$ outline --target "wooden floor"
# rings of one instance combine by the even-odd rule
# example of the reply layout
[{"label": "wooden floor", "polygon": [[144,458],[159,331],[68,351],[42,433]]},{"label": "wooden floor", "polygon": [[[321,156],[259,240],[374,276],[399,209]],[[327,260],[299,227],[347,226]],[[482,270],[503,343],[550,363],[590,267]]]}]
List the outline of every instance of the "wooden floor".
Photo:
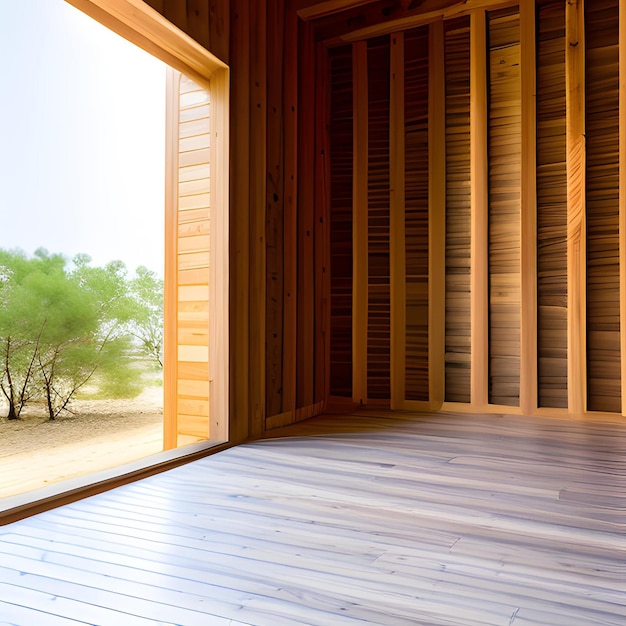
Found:
[{"label": "wooden floor", "polygon": [[298,428],[298,436],[243,445],[176,469],[10,525],[0,527],[0,624],[51,626],[59,624],[144,625],[295,625],[403,624],[501,626],[581,626],[626,624],[626,424],[501,416],[445,415],[392,417],[388,415],[324,418]]}]

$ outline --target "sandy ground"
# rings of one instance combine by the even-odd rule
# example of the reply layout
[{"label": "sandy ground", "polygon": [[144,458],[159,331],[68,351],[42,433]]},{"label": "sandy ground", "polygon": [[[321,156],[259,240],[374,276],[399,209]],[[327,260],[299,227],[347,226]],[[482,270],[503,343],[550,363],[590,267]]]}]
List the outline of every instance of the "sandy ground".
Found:
[{"label": "sandy ground", "polygon": [[[78,400],[72,403],[72,413],[64,413],[52,422],[46,419],[44,407],[30,406],[17,421],[9,421],[4,417],[0,417],[0,498],[32,490],[69,478],[109,468],[139,459],[162,450],[162,387],[151,387],[132,400]],[[6,415],[6,405],[0,404],[0,415]]]}]

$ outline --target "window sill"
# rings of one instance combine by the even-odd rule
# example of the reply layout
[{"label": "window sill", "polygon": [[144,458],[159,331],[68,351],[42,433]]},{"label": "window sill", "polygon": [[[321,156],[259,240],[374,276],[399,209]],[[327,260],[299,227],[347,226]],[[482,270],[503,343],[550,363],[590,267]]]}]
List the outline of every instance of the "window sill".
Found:
[{"label": "window sill", "polygon": [[142,459],[117,467],[66,480],[43,488],[21,494],[0,499],[0,527],[36,514],[124,485],[193,461],[226,449],[232,445],[226,442],[205,441],[158,453]]}]

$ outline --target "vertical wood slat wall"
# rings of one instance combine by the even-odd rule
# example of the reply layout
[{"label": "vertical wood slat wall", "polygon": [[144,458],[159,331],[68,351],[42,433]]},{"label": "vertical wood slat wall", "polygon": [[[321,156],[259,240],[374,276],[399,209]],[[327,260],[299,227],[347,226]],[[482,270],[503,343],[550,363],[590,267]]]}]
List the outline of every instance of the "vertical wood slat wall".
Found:
[{"label": "vertical wood slat wall", "polygon": [[[585,3],[583,50],[586,77],[581,94],[586,138],[583,182],[584,237],[582,265],[567,229],[572,217],[577,154],[566,151],[575,137],[567,128],[566,95],[582,72],[566,65],[567,41],[565,4],[559,0],[541,0],[536,3],[536,19],[524,17],[525,33],[536,24],[531,49],[523,38],[518,7],[470,12],[473,27],[485,21],[485,39],[474,39],[475,64],[485,63],[488,98],[484,121],[486,163],[470,160],[470,141],[482,141],[470,136],[471,94],[479,83],[471,81],[470,17],[444,20],[444,34],[445,106],[445,263],[446,267],[445,312],[445,336],[445,399],[449,408],[525,411],[553,410],[622,412],[621,382],[619,259],[619,0]],[[368,368],[368,401],[387,399],[396,407],[419,407],[411,401],[434,400],[425,390],[433,361],[421,334],[430,331],[422,307],[433,307],[415,285],[429,278],[428,218],[415,212],[420,202],[432,207],[440,200],[429,196],[422,177],[433,178],[426,136],[418,140],[419,123],[429,124],[423,98],[431,94],[427,81],[417,88],[416,61],[408,51],[419,36],[415,28],[400,33],[405,51],[403,120],[407,130],[400,157],[390,154],[390,180],[396,180],[395,167],[404,167],[404,255],[406,323],[403,349],[396,350],[403,362],[390,364],[389,371],[405,377],[403,386],[384,381],[379,370]],[[472,338],[480,337],[470,326],[470,305],[477,297],[470,287],[471,265],[470,192],[473,175],[486,176],[487,205],[487,303],[483,319],[487,326],[487,361],[475,360],[481,372],[471,370]],[[389,248],[385,208],[381,206],[368,236],[368,264],[379,263],[368,274],[387,284],[387,252],[393,257],[397,252]],[[368,354],[379,348],[385,330],[377,300],[369,304]],[[586,384],[582,402],[571,403],[571,359],[584,362]],[[370,189],[388,182],[375,152],[360,173],[368,177]],[[382,62],[376,55],[376,65],[367,68],[368,81],[378,84],[378,97],[369,97],[369,107],[387,96],[379,73]],[[383,121],[369,110],[370,147],[381,148]],[[345,200],[339,214],[334,184],[331,180],[331,239],[335,222],[346,218]],[[572,293],[568,289],[573,271],[584,271],[584,292]],[[530,237],[537,256],[527,261],[533,276],[523,264],[523,237]],[[344,307],[342,320],[334,307],[331,311],[331,336],[348,323]],[[531,129],[522,117],[522,108],[530,105],[537,122]],[[331,64],[331,110],[336,97],[334,68]],[[531,363],[532,382],[521,371],[522,362]],[[522,301],[522,288],[534,298],[533,307]],[[347,371],[345,348],[350,345],[344,336],[341,366]],[[332,247],[331,271],[342,262]],[[344,292],[350,292],[349,273],[342,274]],[[404,397],[394,403],[391,389],[401,389]],[[343,145],[341,159],[349,165],[349,148]],[[587,309],[582,317],[572,311],[582,302]],[[390,112],[389,133],[394,134],[394,110]],[[531,166],[532,185],[521,178]],[[472,394],[483,388],[487,404]],[[535,105],[530,99],[534,79],[537,83]],[[349,396],[346,376],[339,395]],[[530,131],[537,134],[528,142],[522,135]],[[533,61],[532,73],[521,65]],[[536,216],[527,216],[523,210],[536,210]],[[337,369],[333,353],[330,366]],[[397,298],[389,297],[392,309]]]},{"label": "vertical wood slat wall", "polygon": [[[324,342],[328,340],[328,333],[336,333],[329,343],[332,354],[328,361],[325,377],[330,385],[331,396],[349,396],[348,387],[355,384],[346,375],[342,384],[335,380],[332,371],[337,371],[338,363],[335,357],[335,337],[343,337],[344,346],[350,345],[351,338],[337,331],[334,301],[337,285],[331,268],[338,260],[333,252],[329,266],[324,268],[322,260],[318,258],[313,264],[313,285],[313,302],[293,294],[293,274],[288,274],[292,269],[300,273],[298,259],[301,252],[293,251],[293,237],[288,238],[288,233],[293,234],[295,225],[298,240],[297,247],[301,248],[300,241],[307,237],[301,217],[306,215],[307,198],[314,194],[324,194],[324,182],[319,182],[315,174],[311,178],[310,171],[315,172],[321,158],[316,137],[324,134],[319,127],[309,136],[305,127],[316,127],[319,112],[307,110],[308,103],[316,99],[316,73],[318,45],[315,40],[314,28],[311,22],[300,22],[300,28],[296,35],[298,41],[300,66],[283,56],[283,64],[286,70],[283,82],[279,87],[283,96],[283,110],[280,123],[271,126],[269,122],[274,109],[264,109],[265,119],[264,132],[259,134],[259,118],[252,112],[259,104],[266,108],[269,102],[267,92],[262,102],[258,102],[256,97],[248,98],[245,94],[253,94],[260,77],[251,64],[253,53],[250,47],[250,33],[258,31],[260,25],[249,18],[247,4],[239,1],[227,2],[216,0],[204,3],[209,6],[209,15],[198,16],[193,2],[189,0],[176,5],[184,5],[185,11],[180,10],[175,20],[186,20],[184,27],[189,33],[196,28],[199,37],[209,37],[209,48],[226,60],[228,55],[228,28],[221,32],[219,24],[225,19],[224,5],[229,4],[231,13],[231,38],[239,40],[231,46],[233,73],[233,92],[241,95],[233,101],[233,173],[233,224],[234,233],[232,256],[234,268],[231,280],[233,284],[233,326],[231,362],[233,366],[231,377],[237,384],[232,386],[231,405],[234,414],[235,440],[239,440],[249,433],[259,433],[264,429],[305,417],[322,408],[324,400],[314,379],[320,376],[320,363]],[[569,255],[563,254],[564,236],[573,205],[566,194],[563,204],[563,176],[567,184],[571,182],[565,171],[572,171],[572,153],[565,161],[563,154],[569,140],[563,130],[564,118],[555,110],[564,105],[564,90],[571,89],[565,81],[566,67],[563,53],[555,51],[572,48],[565,43],[565,29],[562,1],[542,0],[537,3],[538,19],[537,40],[537,75],[539,81],[546,80],[556,87],[553,93],[538,89],[537,110],[537,201],[539,205],[537,217],[537,276],[538,374],[537,379],[538,393],[534,403],[541,410],[555,410],[568,404],[568,394],[580,397],[579,385],[572,391],[569,387],[583,379],[587,396],[586,374],[580,379],[572,377],[572,371],[584,370],[578,363],[587,360],[587,325],[583,324],[581,333],[573,330],[575,326],[571,321],[596,316],[590,309],[581,317],[578,311],[571,310],[572,302],[578,302],[582,296],[576,293],[568,293],[568,284],[574,268],[580,266],[572,261],[573,247],[569,245]],[[469,70],[469,51],[463,52],[463,36],[469,41],[469,29],[463,33],[464,26],[454,27],[455,19],[445,19],[444,24],[444,54],[446,74],[445,138],[446,182],[445,188],[446,250],[446,316],[433,315],[436,323],[445,323],[445,355],[429,355],[429,370],[434,360],[443,358],[445,362],[445,399],[456,407],[477,408],[469,392],[471,344],[466,342],[470,334],[469,315],[464,315],[464,298],[469,302],[470,297],[460,277],[453,278],[452,269],[462,275],[463,247],[457,248],[467,230],[454,218],[455,202],[464,203],[464,194],[470,185],[463,160],[469,153],[462,150],[462,142],[469,138],[469,110],[455,109],[453,104],[455,80],[457,90],[457,102],[470,95],[469,91],[463,94],[463,80],[469,85],[469,76],[464,67]],[[249,228],[248,219],[259,210],[256,202],[251,202],[246,188],[260,184],[265,202],[275,197],[267,193],[267,181],[271,166],[268,159],[270,154],[278,154],[278,162],[283,169],[282,198],[280,192],[278,202],[283,204],[284,262],[278,269],[284,280],[282,297],[285,304],[281,315],[286,316],[277,342],[282,345],[282,351],[276,350],[283,360],[282,377],[278,377],[274,386],[265,384],[265,377],[262,386],[249,386],[250,381],[256,380],[259,369],[273,371],[274,364],[268,366],[265,354],[260,364],[253,355],[254,347],[246,338],[247,334],[255,329],[257,324],[257,308],[248,297],[261,289],[263,308],[266,312],[266,283],[268,272],[264,271],[262,279],[249,270],[256,266],[261,254],[266,260],[265,237],[268,228],[274,228],[273,224],[267,222],[267,206],[262,209],[263,233],[258,232],[264,239],[253,245],[252,237],[256,236]],[[325,326],[323,321],[324,293],[318,274],[328,270],[333,292],[328,301],[328,310],[333,322]],[[327,334],[312,350],[306,346],[306,334],[309,330],[307,319],[309,307],[314,320],[312,328],[314,333]],[[286,5],[285,29],[284,36],[294,38],[293,16],[292,5],[290,1]],[[332,192],[333,187],[334,167],[329,165],[334,157],[331,149],[326,166],[329,173],[326,187],[331,189],[331,203],[335,202]],[[601,364],[605,336],[599,344],[590,343],[591,362],[596,357]],[[329,209],[331,223],[326,226],[330,234],[329,244],[335,249],[339,245],[332,221],[336,215]],[[262,140],[265,160],[249,159],[251,149]],[[268,22],[267,57],[272,58],[271,48],[274,44],[274,25]],[[168,4],[162,0],[151,0],[151,4],[166,14],[173,9],[173,3]],[[449,73],[454,62],[454,37],[458,38],[457,62],[459,66],[456,77]],[[582,403],[574,404],[569,398],[569,411],[587,409],[584,397]],[[310,247],[318,256],[324,257],[323,240]],[[414,368],[404,361],[399,369],[407,382],[409,378],[408,368]],[[317,222],[314,237],[324,237],[325,226]],[[263,329],[254,345],[267,337],[268,328],[263,318]],[[314,202],[311,211],[315,219],[320,218],[319,203]],[[291,86],[300,82],[300,95],[294,98]],[[268,406],[271,413],[278,410],[277,396],[282,397],[279,415],[268,415]],[[457,306],[457,329],[449,314]],[[302,405],[302,399],[310,397],[314,404],[307,407]],[[268,4],[263,0],[259,5],[258,11],[267,11]],[[298,347],[294,349],[294,342],[290,338],[295,334],[300,337]],[[298,287],[302,279],[311,282],[306,273],[298,275]],[[343,371],[352,367],[341,356]],[[295,139],[293,129],[296,118],[299,130]],[[588,285],[585,272],[583,291],[593,286]],[[456,158],[457,172],[453,175],[451,168]],[[458,284],[456,293],[450,289],[456,279]],[[612,264],[610,280],[615,278],[615,268]],[[469,17],[463,17],[456,23],[469,22]],[[586,10],[592,5],[604,3],[586,2]],[[329,136],[332,146],[334,131],[329,130]],[[437,200],[430,197],[431,211]],[[296,307],[293,303],[293,297],[300,298]],[[612,328],[601,332],[614,333],[614,322]],[[203,25],[190,26],[198,19]],[[473,15],[481,10],[477,8],[469,11]],[[332,86],[329,106],[332,106],[333,92]],[[411,26],[403,35],[410,37]],[[597,407],[591,399],[588,408]],[[487,386],[487,371],[482,375]],[[344,44],[344,52],[353,45]],[[276,151],[276,145],[283,146],[282,151]],[[414,321],[410,316],[405,323],[410,324]],[[348,280],[349,273],[344,273],[344,281]],[[565,45],[559,49],[561,37]],[[346,307],[342,312],[346,323]],[[597,112],[592,114],[599,118],[602,114]],[[392,355],[394,351],[392,343],[389,350]],[[287,366],[296,361],[297,367]],[[273,108],[276,96],[269,105]],[[583,342],[578,342],[582,332]],[[466,240],[461,246],[470,245]],[[222,55],[218,49],[226,49]],[[293,400],[296,394],[301,400]],[[204,5],[199,12],[205,13]],[[583,6],[580,0],[575,5]],[[468,122],[462,121],[465,114]],[[349,289],[344,283],[344,292]],[[328,79],[332,80],[332,69]],[[572,343],[574,333],[577,340]],[[482,58],[486,59],[486,49]],[[597,340],[595,334],[590,339]],[[435,270],[429,267],[431,273]]]}]

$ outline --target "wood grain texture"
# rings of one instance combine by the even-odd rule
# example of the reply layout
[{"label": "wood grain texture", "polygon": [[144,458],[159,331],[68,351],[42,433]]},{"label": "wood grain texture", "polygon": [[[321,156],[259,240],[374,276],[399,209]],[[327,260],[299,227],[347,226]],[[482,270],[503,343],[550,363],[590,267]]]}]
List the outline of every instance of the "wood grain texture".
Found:
[{"label": "wood grain texture", "polygon": [[325,416],[288,429],[289,437],[240,446],[147,479],[0,528],[0,614],[6,624],[174,625],[339,626],[357,623],[384,626],[542,626],[555,624],[621,626],[626,619],[624,581],[626,504],[623,487],[626,452],[626,428],[623,422],[448,414],[414,416],[369,412],[369,416]]},{"label": "wood grain texture", "polygon": [[426,402],[430,399],[429,378],[429,162],[429,28],[425,26],[406,32],[404,39],[404,59],[405,97],[404,101],[405,157],[404,163],[405,179],[405,215],[404,219],[406,284],[406,314],[405,345],[406,355],[405,400]]},{"label": "wood grain texture", "polygon": [[471,262],[470,284],[471,300],[470,330],[471,342],[471,401],[474,406],[481,407],[489,404],[489,244],[489,219],[488,134],[488,71],[485,59],[487,44],[486,14],[483,9],[471,13],[470,30],[470,196],[471,217],[470,238]]},{"label": "wood grain texture", "polygon": [[390,232],[389,236],[390,254],[390,304],[391,308],[390,345],[391,409],[403,409],[406,392],[406,339],[407,323],[406,296],[405,210],[406,206],[406,142],[405,119],[406,109],[405,94],[405,33],[393,33],[390,39],[390,211]]},{"label": "wood grain texture", "polygon": [[567,359],[567,197],[565,71],[565,4],[557,0],[551,0],[538,5],[537,59],[537,308],[538,396],[538,406],[566,408],[568,404]]},{"label": "wood grain texture", "polygon": [[390,157],[389,148],[390,112],[390,36],[384,36],[367,41],[368,103],[368,140],[367,183],[368,187],[367,222],[367,269],[367,398],[375,400],[390,400],[391,395],[390,366],[390,244],[389,240],[390,224]]},{"label": "wood grain texture", "polygon": [[584,59],[584,0],[574,0],[566,4],[566,100],[567,200],[568,318],[568,408],[574,415],[579,415],[586,410],[587,383],[586,368],[586,256],[585,185],[586,159],[585,144]]},{"label": "wood grain texture", "polygon": [[488,49],[489,75],[488,108],[489,206],[488,210],[489,320],[489,402],[496,405],[519,406],[520,384],[521,271],[521,90],[519,12],[516,8],[488,12]]},{"label": "wood grain texture", "polygon": [[330,249],[331,256],[330,269],[330,335],[330,396],[352,398],[352,325],[353,227],[352,213],[353,209],[353,77],[352,44],[334,48],[329,51],[330,83]]},{"label": "wood grain texture", "polygon": [[620,302],[619,225],[619,130],[620,122],[619,97],[619,0],[596,0],[585,5],[585,126],[586,148],[586,249],[587,281],[586,285],[587,359],[587,409],[621,413]]},{"label": "wood grain texture", "polygon": [[470,296],[471,252],[470,125],[470,20],[468,16],[448,21],[444,25],[445,101],[446,191],[445,292],[445,401],[469,403],[471,399],[471,326],[470,321],[471,303]]}]

